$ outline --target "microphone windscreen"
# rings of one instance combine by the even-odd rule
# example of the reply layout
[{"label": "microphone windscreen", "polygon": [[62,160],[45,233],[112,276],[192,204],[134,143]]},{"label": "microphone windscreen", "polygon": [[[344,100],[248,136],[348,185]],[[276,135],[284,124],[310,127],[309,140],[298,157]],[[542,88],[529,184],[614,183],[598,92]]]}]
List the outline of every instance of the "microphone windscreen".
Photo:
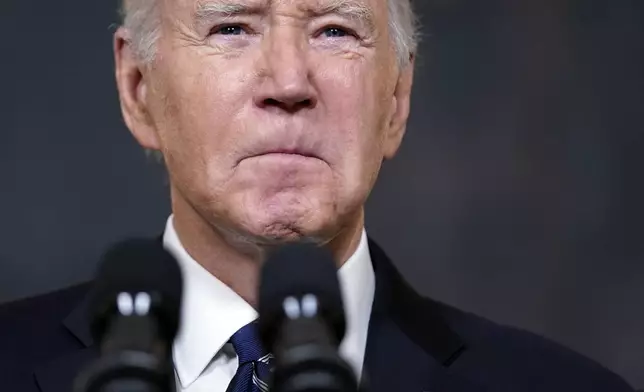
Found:
[{"label": "microphone windscreen", "polygon": [[145,313],[157,318],[160,329],[166,339],[173,340],[178,330],[183,284],[182,273],[176,260],[163,246],[161,240],[149,239],[131,239],[116,244],[107,250],[99,266],[96,280],[90,302],[90,324],[95,341],[101,341],[109,320],[114,316],[124,312],[136,312],[144,309]]},{"label": "microphone windscreen", "polygon": [[271,342],[275,337],[275,329],[285,315],[284,302],[288,297],[301,298],[307,294],[311,294],[316,297],[320,310],[320,314],[331,327],[335,338],[339,342],[343,339],[346,327],[343,303],[337,273],[337,268],[332,254],[328,249],[308,243],[292,243],[283,246],[270,253],[262,269],[259,293],[259,327],[262,338],[267,346],[272,346]]}]

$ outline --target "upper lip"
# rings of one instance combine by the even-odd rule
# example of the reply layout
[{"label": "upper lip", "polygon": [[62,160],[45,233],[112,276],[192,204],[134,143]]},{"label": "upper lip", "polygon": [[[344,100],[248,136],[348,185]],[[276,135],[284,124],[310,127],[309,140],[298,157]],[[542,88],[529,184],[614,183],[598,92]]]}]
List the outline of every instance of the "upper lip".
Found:
[{"label": "upper lip", "polygon": [[317,156],[309,151],[303,149],[297,148],[276,148],[274,149],[269,149],[256,154],[253,156],[257,156],[269,154],[288,154],[299,155],[307,157],[313,157],[318,158]]},{"label": "upper lip", "polygon": [[326,142],[319,132],[316,127],[306,121],[306,119],[297,117],[283,117],[276,118],[272,116],[261,117],[262,126],[252,132],[248,132],[241,140],[248,140],[247,144],[242,145],[240,150],[238,150],[238,164],[245,159],[270,154],[287,154],[300,155],[306,157],[316,158],[326,162]]},{"label": "upper lip", "polygon": [[277,143],[269,143],[266,145],[259,145],[252,148],[245,154],[242,154],[242,156],[238,163],[245,159],[270,154],[287,154],[300,155],[306,157],[310,157],[324,160],[319,152],[317,148],[302,145],[290,146],[282,146]]}]

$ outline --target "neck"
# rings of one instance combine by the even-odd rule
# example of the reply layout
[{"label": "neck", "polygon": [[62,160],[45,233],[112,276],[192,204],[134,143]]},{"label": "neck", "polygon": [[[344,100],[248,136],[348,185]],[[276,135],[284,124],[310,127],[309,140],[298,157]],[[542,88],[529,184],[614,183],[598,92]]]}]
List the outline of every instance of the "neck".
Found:
[{"label": "neck", "polygon": [[[188,254],[209,272],[233,290],[252,306],[257,308],[257,292],[261,267],[268,249],[254,241],[252,236],[244,236],[208,221],[187,202],[173,191],[172,204],[174,228],[182,245]],[[334,235],[327,239],[324,246],[331,250],[339,268],[343,265],[356,250],[360,241],[364,224],[364,211],[361,207],[352,220],[347,224],[335,231]]]}]

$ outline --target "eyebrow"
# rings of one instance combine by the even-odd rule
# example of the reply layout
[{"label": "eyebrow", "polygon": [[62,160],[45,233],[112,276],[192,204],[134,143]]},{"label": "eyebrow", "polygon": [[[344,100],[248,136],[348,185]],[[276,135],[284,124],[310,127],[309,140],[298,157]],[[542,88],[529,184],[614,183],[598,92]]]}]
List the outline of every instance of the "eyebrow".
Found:
[{"label": "eyebrow", "polygon": [[[202,0],[195,3],[194,16],[194,25],[200,27],[206,25],[215,18],[227,18],[240,15],[256,15],[266,13],[269,4],[265,1],[257,2],[258,1],[230,0]],[[346,19],[355,20],[362,24],[371,30],[375,30],[375,17],[372,9],[359,0],[318,0],[315,4],[311,5],[305,4],[298,6],[310,17],[319,17],[327,15],[336,15]],[[268,0],[271,2],[275,0]]]},{"label": "eyebrow", "polygon": [[334,14],[347,19],[356,20],[367,27],[372,30],[375,28],[375,17],[372,9],[366,5],[362,1],[352,0],[331,0],[327,1],[323,0],[319,0],[317,5],[309,10],[309,14],[316,17]]},{"label": "eyebrow", "polygon": [[214,19],[224,17],[226,18],[238,15],[244,15],[259,14],[263,12],[265,7],[257,4],[253,5],[245,4],[238,1],[222,0],[214,1],[199,1],[195,4],[194,13],[194,22],[196,27],[202,27]]}]

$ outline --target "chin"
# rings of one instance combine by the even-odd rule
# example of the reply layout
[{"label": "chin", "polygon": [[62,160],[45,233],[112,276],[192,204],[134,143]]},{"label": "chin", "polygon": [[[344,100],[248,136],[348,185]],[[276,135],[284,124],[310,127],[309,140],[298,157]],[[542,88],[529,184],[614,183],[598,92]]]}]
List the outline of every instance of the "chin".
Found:
[{"label": "chin", "polygon": [[[330,225],[329,219],[324,219],[316,214],[309,214],[295,215],[286,214],[279,216],[266,216],[253,223],[253,234],[271,241],[286,242],[294,241],[306,238],[315,238],[321,235]],[[305,215],[314,215],[308,217]]]},{"label": "chin", "polygon": [[310,205],[271,205],[259,206],[243,213],[247,218],[244,225],[249,234],[261,241],[265,241],[269,243],[280,243],[297,241],[304,239],[317,240],[325,237],[325,233],[329,232],[334,225],[332,211],[328,211],[316,203]]}]

